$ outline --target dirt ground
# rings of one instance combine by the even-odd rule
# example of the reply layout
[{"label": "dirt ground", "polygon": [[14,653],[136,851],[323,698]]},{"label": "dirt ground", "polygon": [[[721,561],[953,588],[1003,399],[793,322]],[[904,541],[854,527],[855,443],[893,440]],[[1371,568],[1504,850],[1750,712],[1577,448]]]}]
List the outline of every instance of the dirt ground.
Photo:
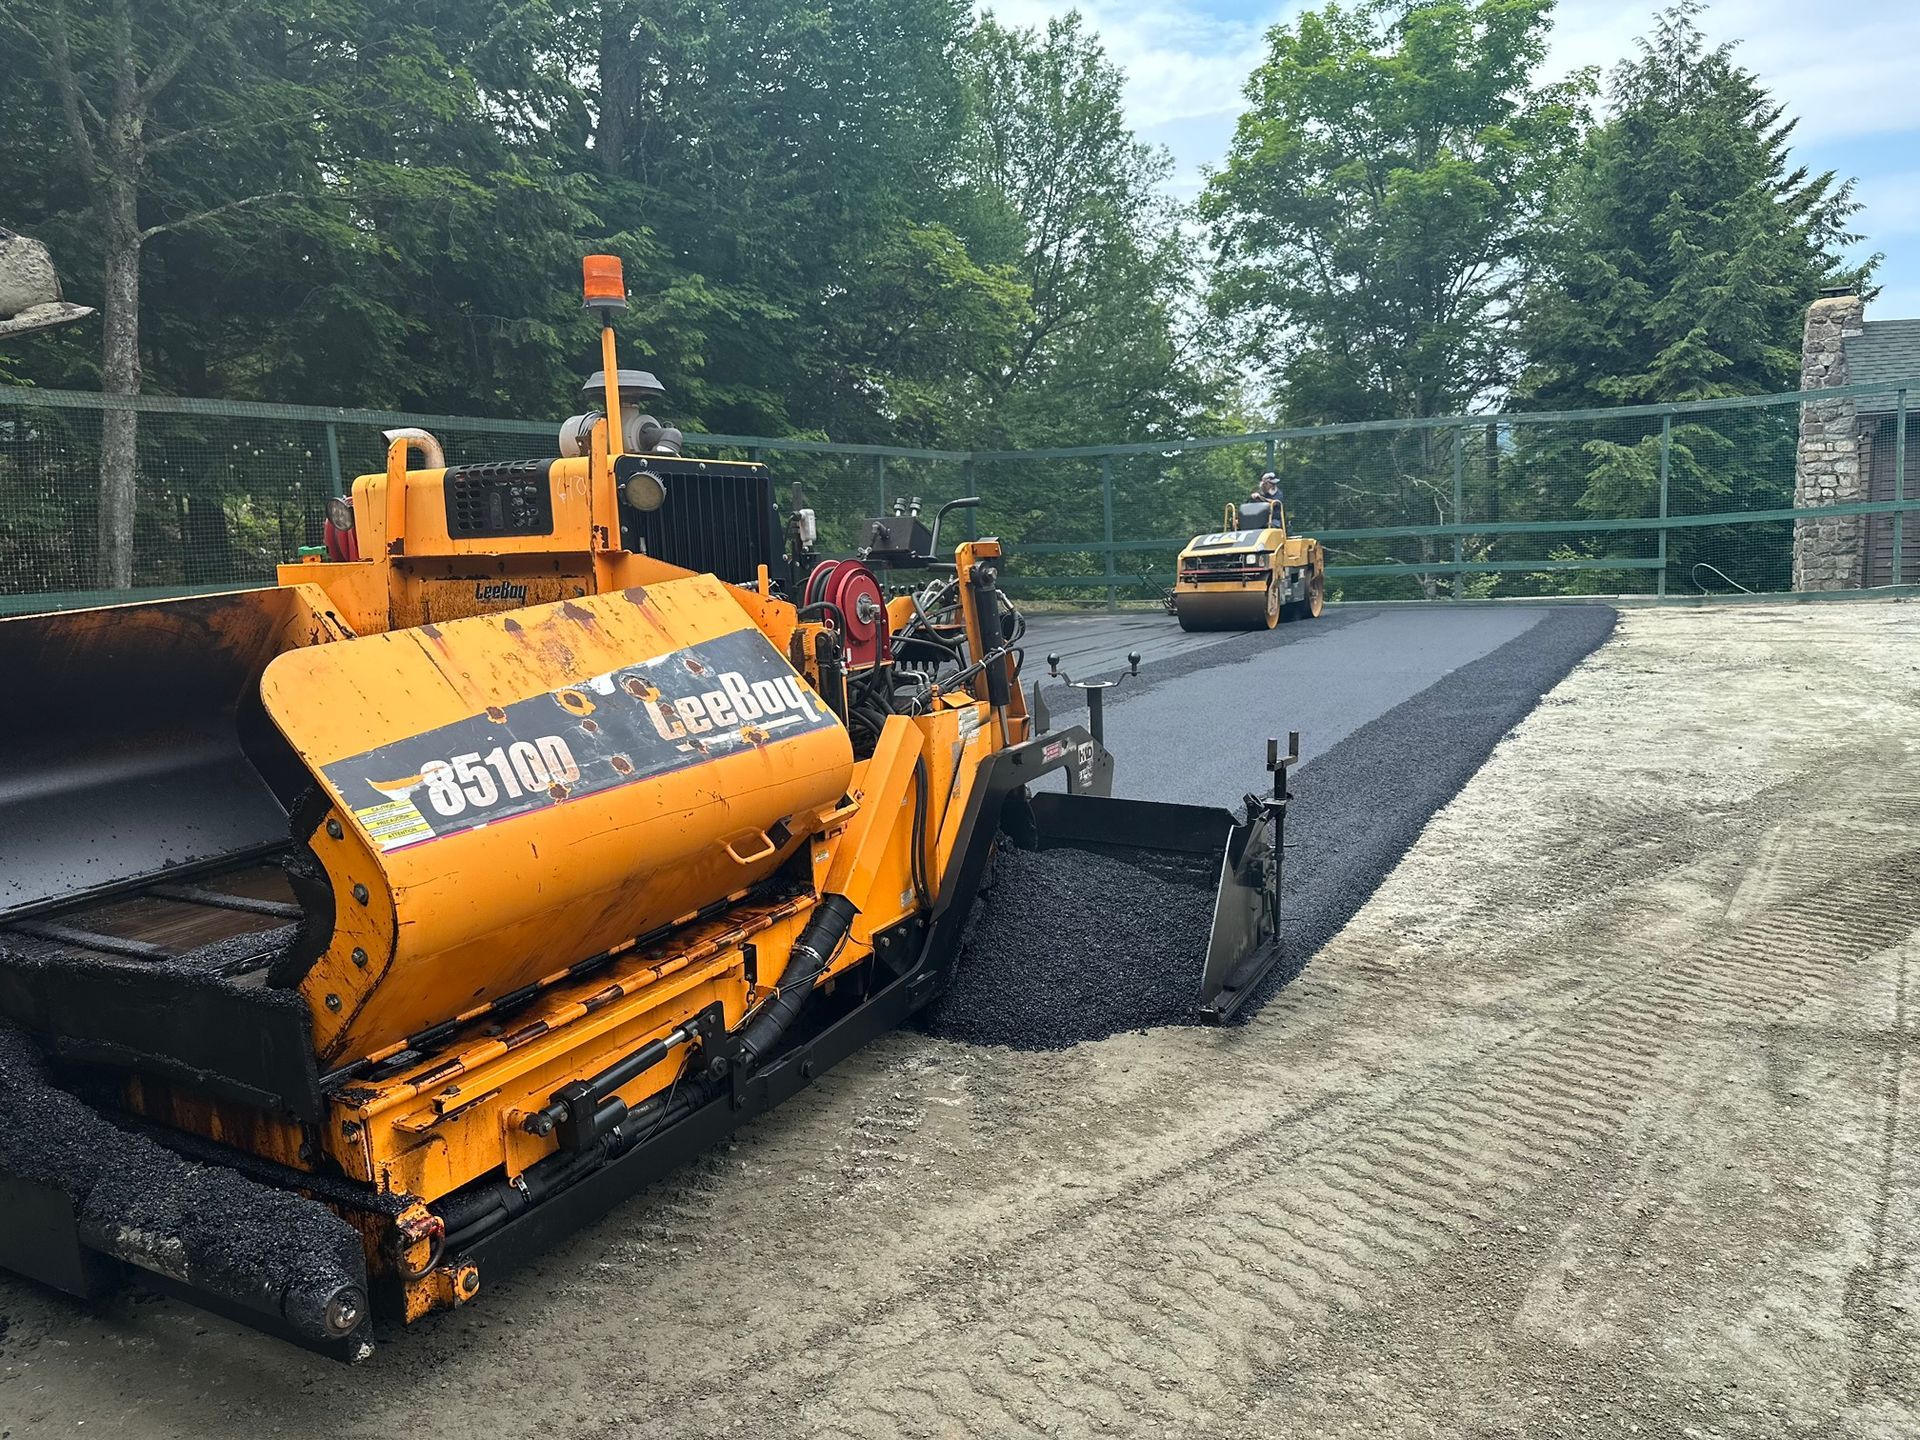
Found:
[{"label": "dirt ground", "polygon": [[980,1050],[904,1033],[886,1040],[703,1162],[445,1320],[387,1338],[371,1362],[341,1370],[162,1300],[123,1300],[96,1311],[0,1281],[0,1434],[447,1436],[1135,1435],[1912,1436],[1920,1432],[1920,1303],[1915,960],[1920,894],[1920,609],[1901,603],[1636,611],[1496,752],[1343,934],[1245,1029],[1128,1035],[1049,1055]]}]

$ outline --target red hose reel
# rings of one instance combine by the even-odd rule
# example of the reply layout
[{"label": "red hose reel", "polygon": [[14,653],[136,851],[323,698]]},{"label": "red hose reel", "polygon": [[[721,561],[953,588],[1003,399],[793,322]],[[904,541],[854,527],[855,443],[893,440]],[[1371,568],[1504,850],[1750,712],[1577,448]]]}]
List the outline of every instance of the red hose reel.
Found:
[{"label": "red hose reel", "polygon": [[351,499],[339,497],[328,502],[323,527],[323,543],[328,559],[335,562],[357,561],[361,558],[354,523],[354,516]]},{"label": "red hose reel", "polygon": [[821,561],[812,571],[804,589],[805,605],[825,604],[837,611],[836,624],[844,622],[843,639],[849,668],[862,668],[891,661],[891,640],[884,594],[876,577],[866,565],[854,560]]}]

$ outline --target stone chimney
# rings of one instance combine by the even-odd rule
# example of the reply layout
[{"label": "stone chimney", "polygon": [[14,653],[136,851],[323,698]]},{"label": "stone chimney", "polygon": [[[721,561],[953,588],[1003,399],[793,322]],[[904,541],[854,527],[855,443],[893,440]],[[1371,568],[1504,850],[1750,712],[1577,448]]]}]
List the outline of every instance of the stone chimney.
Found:
[{"label": "stone chimney", "polygon": [[[1854,399],[1837,398],[1803,402],[1797,457],[1794,500],[1796,509],[1866,501],[1868,478]],[[1797,591],[1847,590],[1861,587],[1864,556],[1863,517],[1849,516],[1829,520],[1805,519],[1795,522],[1792,587]],[[1844,338],[1863,333],[1864,300],[1851,290],[1826,291],[1807,310],[1802,349],[1801,389],[1807,391],[1843,387],[1850,383]]]}]

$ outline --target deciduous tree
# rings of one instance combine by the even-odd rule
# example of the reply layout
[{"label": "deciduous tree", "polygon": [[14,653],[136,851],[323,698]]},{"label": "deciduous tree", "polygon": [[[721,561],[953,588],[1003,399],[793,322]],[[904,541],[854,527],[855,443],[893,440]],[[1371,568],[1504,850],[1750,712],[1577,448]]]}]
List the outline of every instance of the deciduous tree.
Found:
[{"label": "deciduous tree", "polygon": [[[162,234],[204,230],[288,193],[228,184],[242,167],[230,167],[211,185],[199,166],[168,164],[172,156],[211,146],[232,150],[240,127],[259,124],[261,116],[243,106],[256,82],[246,39],[259,9],[233,0],[3,0],[0,12],[12,48],[37,58],[63,132],[65,172],[98,239],[103,261],[103,327],[100,380],[107,395],[132,396],[141,392],[141,265],[144,248]],[[108,409],[103,416],[97,557],[100,584],[123,588],[132,582],[137,416],[129,409]]]}]

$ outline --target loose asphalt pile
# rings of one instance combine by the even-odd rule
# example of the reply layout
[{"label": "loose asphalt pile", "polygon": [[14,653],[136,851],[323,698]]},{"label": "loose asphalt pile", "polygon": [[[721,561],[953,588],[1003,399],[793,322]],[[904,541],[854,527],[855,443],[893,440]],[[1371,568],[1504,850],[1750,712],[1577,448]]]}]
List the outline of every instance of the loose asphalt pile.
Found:
[{"label": "loose asphalt pile", "polygon": [[979,899],[962,945],[953,982],[928,1013],[923,1027],[948,1039],[1032,1049],[1062,1048],[1087,1038],[1090,1022],[1103,1034],[1179,1022],[1198,1007],[1201,968],[1211,925],[1213,894],[1210,886],[1177,883],[1117,858],[1070,849],[1023,851],[1008,847],[997,857],[992,887]]},{"label": "loose asphalt pile", "polygon": [[[1072,851],[1030,852],[1003,849],[996,885],[979,903],[949,989],[920,1019],[922,1029],[946,1039],[1024,1049],[1053,1049],[1155,1026],[1196,1023],[1201,965],[1212,901],[1208,892],[1184,890],[1120,862]],[[1467,664],[1355,731],[1297,771],[1286,836],[1282,936],[1286,958],[1238,1015],[1245,1019],[1301,970],[1362,906],[1411,846],[1428,820],[1464,786],[1496,746],[1576,664],[1609,637],[1618,618],[1609,607],[1554,608],[1524,634]]]}]

